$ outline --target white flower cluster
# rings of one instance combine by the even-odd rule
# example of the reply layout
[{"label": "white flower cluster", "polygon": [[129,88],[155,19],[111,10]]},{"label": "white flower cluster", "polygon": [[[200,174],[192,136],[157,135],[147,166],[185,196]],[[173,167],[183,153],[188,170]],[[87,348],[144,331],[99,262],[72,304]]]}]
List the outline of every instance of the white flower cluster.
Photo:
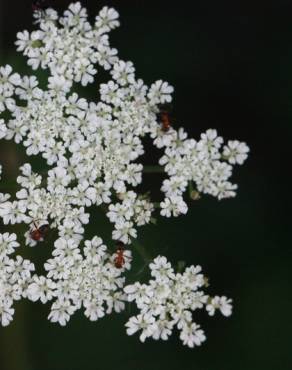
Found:
[{"label": "white flower cluster", "polygon": [[180,331],[180,338],[185,346],[191,347],[198,346],[206,339],[204,332],[197,323],[193,322],[193,312],[199,309],[205,308],[210,316],[214,315],[216,309],[220,310],[224,316],[229,316],[232,312],[231,299],[217,296],[213,298],[205,294],[202,289],[206,284],[206,279],[201,272],[201,266],[191,266],[185,269],[184,273],[175,273],[171,265],[164,256],[159,256],[149,265],[153,279],[151,279],[147,285],[137,282],[124,288],[130,302],[134,300],[140,312],[137,316],[132,316],[126,324],[128,336],[140,330],[140,339],[143,343],[146,338],[151,337],[156,340],[160,339],[167,340],[172,333],[175,327]]},{"label": "white flower cluster", "polygon": [[198,191],[205,194],[209,194],[220,199],[234,197],[238,185],[230,183],[229,179],[232,174],[232,164],[243,164],[247,156],[249,149],[245,143],[241,143],[237,141],[228,141],[227,145],[223,145],[223,138],[217,135],[217,131],[213,129],[209,129],[206,133],[201,134],[200,140],[188,139],[186,134],[181,127],[178,131],[170,130],[167,132],[170,141],[165,144],[165,137],[154,139],[158,147],[165,146],[165,153],[159,161],[160,165],[165,166],[165,171],[169,175],[169,179],[164,180],[162,190],[166,196],[165,201],[161,203],[161,215],[169,217],[178,215],[187,212],[187,206],[181,197],[186,190],[188,182],[194,182]]},{"label": "white flower cluster", "polygon": [[[108,33],[119,25],[118,12],[105,6],[97,16],[93,25],[88,22],[86,10],[77,2],[70,5],[61,17],[52,8],[37,12],[35,16],[38,29],[30,33],[26,31],[17,33],[16,49],[28,58],[28,65],[34,69],[46,69],[49,75],[46,87],[42,87],[35,76],[21,76],[8,65],[0,68],[0,139],[12,140],[24,146],[28,156],[41,155],[46,162],[44,173],[35,173],[30,163],[22,164],[17,181],[20,188],[15,195],[0,193],[0,217],[4,224],[25,224],[25,244],[33,247],[46,238],[46,233],[56,229],[57,235],[51,257],[44,265],[46,276],[33,274],[34,265],[18,256],[13,260],[9,256],[18,245],[15,234],[0,234],[1,269],[0,274],[0,317],[4,326],[10,322],[14,311],[12,307],[13,301],[22,297],[45,303],[54,299],[49,316],[51,321],[65,325],[72,314],[83,306],[87,317],[93,321],[107,313],[123,310],[127,292],[130,300],[135,299],[142,313],[128,322],[130,334],[138,328],[142,329],[141,339],[151,336],[166,339],[175,325],[181,330],[181,338],[187,345],[199,344],[204,338],[203,333],[191,318],[191,310],[205,306],[211,316],[217,307],[226,315],[231,312],[229,302],[223,297],[210,298],[197,289],[203,285],[203,279],[197,268],[190,267],[182,274],[175,274],[165,258],[159,258],[150,266],[154,277],[149,286],[137,284],[123,291],[125,270],[130,268],[131,252],[120,248],[112,256],[98,237],[83,243],[85,226],[90,220],[88,208],[93,206],[102,208],[113,226],[112,237],[120,245],[130,245],[132,239],[137,237],[137,228],[151,222],[155,208],[159,208],[161,215],[166,217],[183,215],[189,210],[183,196],[189,184],[199,193],[209,194],[220,199],[234,196],[237,186],[230,181],[234,164],[243,164],[249,152],[247,145],[236,140],[223,145],[223,140],[213,128],[202,134],[198,141],[188,137],[183,128],[175,129],[170,123],[165,108],[172,100],[173,87],[159,79],[149,87],[136,77],[133,62],[120,60],[116,49],[110,46]],[[143,138],[149,136],[157,148],[163,150],[159,165],[166,175],[161,187],[163,198],[160,202],[153,202],[148,195],[135,191],[142,181],[143,169],[142,158],[145,150]],[[109,72],[110,80],[98,87],[100,101],[88,101],[72,90],[76,82],[84,86],[94,82],[98,65]]]},{"label": "white flower cluster", "polygon": [[13,303],[16,300],[27,297],[27,289],[28,285],[31,280],[32,274],[35,268],[33,264],[28,260],[22,258],[21,256],[17,255],[15,259],[14,259],[9,256],[15,252],[15,248],[19,247],[19,243],[16,240],[16,235],[14,234],[5,233],[0,235],[0,319],[2,326],[7,326],[12,321],[14,312]]},{"label": "white flower cluster", "polygon": [[53,304],[48,318],[53,322],[58,322],[62,325],[66,324],[72,314],[83,306],[85,310],[84,315],[92,321],[94,321],[113,311],[119,312],[124,309],[125,295],[122,290],[125,280],[121,275],[125,270],[130,268],[130,251],[127,251],[127,262],[120,268],[115,267],[114,261],[115,255],[108,254],[107,249],[100,238],[95,237],[91,240],[86,240],[84,243],[83,255],[80,251],[78,243],[72,239],[65,240],[61,238],[56,241],[53,253],[53,258],[48,260],[44,266],[47,272],[47,277],[33,276],[33,283],[28,286],[28,298],[34,301],[39,299],[44,303],[56,296],[56,300]]},{"label": "white flower cluster", "polygon": [[146,224],[150,222],[151,218],[152,211],[154,210],[153,204],[148,201],[144,199],[139,198],[135,192],[130,191],[122,195],[122,203],[112,204],[109,205],[109,211],[107,215],[110,221],[115,224],[115,230],[112,235],[113,239],[119,240],[125,243],[129,243],[130,239],[129,236],[136,238],[137,234],[135,229],[133,228],[134,224],[141,226]]},{"label": "white flower cluster", "polygon": [[113,311],[118,312],[124,310],[126,296],[122,289],[126,278],[121,276],[125,269],[130,269],[131,251],[124,251],[127,259],[122,267],[117,268],[114,263],[115,255],[110,255],[99,237],[84,241],[83,254],[79,247],[79,243],[72,239],[65,240],[61,238],[56,240],[52,254],[53,258],[49,259],[44,266],[48,276],[32,274],[35,269],[34,264],[18,255],[13,259],[8,256],[14,252],[16,247],[20,247],[15,234],[0,234],[0,319],[3,326],[8,325],[14,315],[13,301],[25,298],[35,301],[39,300],[44,304],[54,299],[48,319],[64,326],[75,311],[83,307],[85,316],[94,321]]},{"label": "white flower cluster", "polygon": [[[49,220],[61,228],[83,230],[72,220],[84,215],[84,207],[111,203],[123,198],[122,202],[111,205],[107,214],[115,226],[113,237],[130,244],[130,238],[137,235],[135,227],[149,223],[154,208],[149,200],[142,200],[128,187],[135,187],[142,182],[143,165],[136,162],[144,152],[142,137],[149,135],[157,147],[165,150],[159,162],[169,177],[163,181],[161,190],[166,196],[160,203],[162,217],[176,216],[187,213],[187,205],[183,198],[188,182],[194,182],[198,191],[221,198],[234,196],[237,186],[229,182],[233,164],[242,164],[247,157],[248,146],[237,141],[230,141],[222,149],[223,139],[217,135],[216,130],[208,130],[199,141],[189,139],[181,127],[177,132],[172,126],[165,132],[157,115],[161,104],[170,102],[173,89],[167,82],[157,81],[148,88],[141,79],[136,79],[133,64],[119,59],[115,49],[110,48],[108,32],[119,25],[117,12],[106,7],[101,10],[93,27],[87,20],[87,12],[78,2],[69,6],[63,17],[59,17],[53,8],[39,14],[39,29],[30,33],[26,31],[18,34],[17,46],[28,58],[28,62],[34,70],[39,67],[50,70],[47,90],[40,89],[36,76],[19,77],[8,65],[0,69],[1,112],[7,110],[12,118],[0,122],[0,136],[24,144],[28,155],[41,154],[51,168],[48,172],[45,189],[41,177],[33,174],[27,163],[22,169],[29,180],[25,181],[26,185],[18,194],[20,200],[7,204],[6,214],[18,212],[17,222],[30,222],[34,219]],[[96,63],[108,70],[113,78],[108,82],[100,85],[100,103],[89,102],[72,91],[73,82],[80,82],[84,86],[94,81]],[[4,215],[7,223],[15,220]]]}]

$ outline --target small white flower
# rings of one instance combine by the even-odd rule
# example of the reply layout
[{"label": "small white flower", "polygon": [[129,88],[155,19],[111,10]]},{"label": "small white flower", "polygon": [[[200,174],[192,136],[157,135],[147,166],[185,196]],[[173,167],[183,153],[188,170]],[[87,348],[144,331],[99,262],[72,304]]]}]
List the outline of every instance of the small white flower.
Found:
[{"label": "small white flower", "polygon": [[200,329],[200,326],[195,323],[190,324],[192,325],[186,325],[182,330],[180,335],[180,339],[182,340],[184,345],[186,345],[191,348],[195,346],[200,346],[206,339],[206,337],[202,329]]},{"label": "small white flower", "polygon": [[49,83],[48,88],[49,88],[57,94],[57,93],[62,92],[67,93],[69,92],[72,85],[72,84],[70,81],[66,80],[64,76],[56,74],[54,76],[50,77],[49,78]]},{"label": "small white flower", "polygon": [[142,330],[142,331],[139,338],[141,342],[144,342],[146,338],[152,336],[154,332],[156,332],[157,328],[154,317],[151,316],[146,314],[144,315],[141,314],[135,317],[131,317],[129,321],[126,324],[127,329],[127,333],[128,335],[132,335],[136,332],[140,330]]},{"label": "small white flower", "polygon": [[236,140],[232,141],[228,141],[228,145],[223,147],[223,156],[228,160],[230,164],[238,164],[242,165],[247,158],[248,156],[249,151],[249,147],[244,142],[240,142]]},{"label": "small white flower", "polygon": [[166,82],[161,81],[163,80],[159,80],[157,81],[151,85],[148,95],[149,100],[150,98],[150,104],[154,105],[159,104],[170,103],[172,99],[171,94],[172,94],[174,90],[172,86],[171,86]]},{"label": "small white flower", "polygon": [[171,266],[171,265],[164,256],[157,256],[152,263],[150,263],[149,267],[151,270],[151,275],[157,279],[159,281],[168,282],[169,280],[174,278],[174,272]]},{"label": "small white flower", "polygon": [[115,240],[119,240],[126,244],[130,243],[130,237],[136,238],[137,237],[137,233],[136,229],[133,228],[133,223],[131,222],[117,222],[115,225],[115,229],[112,234],[113,239]]},{"label": "small white flower", "polygon": [[156,329],[153,333],[152,335],[153,339],[157,340],[161,339],[164,340],[164,341],[169,339],[169,337],[172,333],[172,332],[174,325],[174,320],[173,322],[163,319],[158,319],[160,320],[156,321]]},{"label": "small white flower", "polygon": [[188,208],[186,204],[183,200],[181,196],[176,195],[172,195],[168,198],[165,198],[163,202],[160,203],[161,209],[160,215],[165,216],[165,217],[178,216],[181,214],[183,214],[187,213]]},{"label": "small white flower", "polygon": [[76,308],[76,307],[72,305],[69,301],[57,301],[53,303],[51,311],[48,317],[49,320],[54,323],[58,322],[61,326],[65,326],[69,320],[71,315],[75,312]]},{"label": "small white flower", "polygon": [[33,282],[28,286],[27,291],[28,298],[33,301],[35,301],[39,300],[44,304],[52,299],[54,295],[54,291],[56,287],[56,284],[50,279],[48,279],[43,276],[39,276],[39,278],[37,275],[33,276]]},{"label": "small white flower", "polygon": [[15,91],[16,95],[18,95],[20,99],[24,100],[35,99],[41,99],[42,95],[42,90],[37,87],[38,86],[38,82],[36,77],[34,76],[24,76],[19,84],[19,86]]},{"label": "small white flower", "polygon": [[232,307],[231,303],[232,301],[231,299],[227,299],[225,296],[219,297],[220,296],[215,296],[215,297],[211,299],[210,303],[208,304],[206,308],[208,312],[209,315],[212,316],[215,314],[215,310],[218,309],[219,309],[224,316],[230,316],[232,313]]},{"label": "small white flower", "polygon": [[115,9],[111,8],[109,8],[106,6],[107,7],[103,7],[99,14],[96,18],[95,27],[101,31],[102,33],[107,32],[119,26],[119,20],[118,22],[119,15]]},{"label": "small white flower", "polygon": [[24,201],[15,201],[11,202],[7,201],[3,203],[2,202],[0,209],[0,216],[2,217],[4,225],[5,224],[17,224],[22,222],[26,222],[29,218],[27,217],[25,213],[27,208],[26,207],[26,202]]},{"label": "small white flower", "polygon": [[85,301],[83,304],[86,309],[84,313],[86,317],[88,317],[90,321],[95,321],[104,316],[105,314],[103,306],[99,303],[97,303],[90,301]]},{"label": "small white flower", "polygon": [[15,249],[15,248],[19,247],[19,243],[16,240],[16,234],[3,233],[5,234],[0,234],[0,259],[1,259],[5,256],[14,253]]},{"label": "small white flower", "polygon": [[125,62],[121,60],[120,61],[114,64],[113,69],[111,73],[113,77],[114,81],[115,80],[122,86],[129,84],[131,84],[135,82],[134,75],[135,70],[132,62]]},{"label": "small white flower", "polygon": [[16,73],[12,73],[12,67],[9,65],[7,65],[3,67],[0,67],[0,86],[2,86],[4,90],[9,90],[14,89],[14,86],[18,86],[21,82],[21,80],[20,75]]},{"label": "small white flower", "polygon": [[16,311],[12,308],[10,308],[9,304],[5,303],[7,304],[3,305],[1,303],[0,311],[1,323],[3,327],[8,326],[13,319],[14,311]]}]

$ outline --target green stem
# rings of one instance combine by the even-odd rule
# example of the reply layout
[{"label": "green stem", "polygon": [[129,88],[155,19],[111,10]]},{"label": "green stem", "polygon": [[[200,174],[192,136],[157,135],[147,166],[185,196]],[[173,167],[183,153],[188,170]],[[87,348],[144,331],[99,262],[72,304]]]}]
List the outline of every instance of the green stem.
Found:
[{"label": "green stem", "polygon": [[163,167],[162,167],[158,165],[154,166],[143,166],[143,173],[163,173],[165,172]]},{"label": "green stem", "polygon": [[0,190],[4,190],[7,191],[11,189],[16,189],[20,187],[20,185],[14,180],[7,180],[9,181],[4,181],[0,182]]},{"label": "green stem", "polygon": [[188,182],[189,197],[192,198],[192,193],[194,190],[193,186],[193,182],[191,181]]},{"label": "green stem", "polygon": [[193,186],[193,182],[191,181],[189,181],[188,186],[189,191],[189,195],[190,199],[195,200],[199,200],[200,198],[200,194]]},{"label": "green stem", "polygon": [[144,246],[137,241],[136,239],[132,239],[131,242],[132,245],[137,251],[146,263],[148,263],[153,259],[148,253]]}]

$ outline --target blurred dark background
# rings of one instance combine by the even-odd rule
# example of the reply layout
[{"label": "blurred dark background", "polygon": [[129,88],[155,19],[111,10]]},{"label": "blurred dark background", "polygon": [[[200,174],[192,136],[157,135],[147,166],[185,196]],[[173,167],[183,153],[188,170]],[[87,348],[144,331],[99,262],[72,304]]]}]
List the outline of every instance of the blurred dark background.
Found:
[{"label": "blurred dark background", "polygon": [[[291,196],[292,84],[292,2],[283,0],[245,4],[232,1],[187,1],[173,2],[153,0],[143,1],[118,0],[113,1],[82,1],[93,17],[103,5],[114,6],[120,13],[122,26],[110,35],[112,46],[118,47],[121,58],[134,61],[138,75],[148,83],[160,78],[168,81],[175,87],[174,114],[178,126],[183,125],[190,135],[196,137],[207,128],[216,128],[224,138],[246,141],[251,149],[250,158],[243,167],[237,167],[232,179],[239,184],[238,197],[220,202],[208,197],[192,203],[187,216],[169,220],[160,220],[157,225],[140,230],[140,240],[152,256],[165,253],[173,263],[183,259],[189,264],[200,264],[210,278],[212,294],[224,294],[234,299],[234,315],[230,318],[200,316],[199,320],[209,339],[202,347],[191,350],[182,346],[176,334],[167,342],[148,341],[144,344],[139,343],[138,336],[127,337],[123,326],[129,313],[109,316],[91,324],[80,312],[73,317],[65,329],[45,320],[50,307],[28,302],[17,303],[14,322],[7,328],[0,328],[0,370],[110,370],[114,369],[141,370],[173,369],[196,370],[292,370],[291,339],[291,314],[292,310],[291,277],[291,213],[289,207]],[[0,63],[12,63],[20,73],[29,73],[25,59],[15,53],[13,44],[17,30],[31,29],[31,2],[0,0]],[[0,141],[0,160],[7,175],[15,178],[18,166],[26,161],[23,150],[12,143]],[[111,232],[99,213],[90,233],[99,225],[97,233],[106,239]],[[64,10],[70,2],[66,0],[51,1],[54,8]],[[161,179],[149,174],[147,182],[157,185]],[[38,255],[42,253],[41,249],[32,251]],[[137,255],[137,266],[142,263]]]}]

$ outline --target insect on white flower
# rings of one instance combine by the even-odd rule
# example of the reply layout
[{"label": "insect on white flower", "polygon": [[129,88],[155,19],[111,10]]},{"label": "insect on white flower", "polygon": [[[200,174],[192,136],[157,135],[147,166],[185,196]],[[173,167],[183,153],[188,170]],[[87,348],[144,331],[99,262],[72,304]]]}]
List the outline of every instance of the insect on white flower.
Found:
[{"label": "insect on white flower", "polygon": [[[245,143],[234,140],[225,144],[215,129],[208,129],[197,141],[189,137],[183,128],[173,126],[166,107],[171,102],[174,89],[168,82],[159,80],[148,86],[137,76],[133,62],[119,59],[118,51],[110,45],[109,32],[119,26],[119,14],[112,8],[102,7],[92,26],[87,17],[87,11],[79,2],[75,2],[61,15],[51,8],[37,4],[34,13],[36,30],[17,32],[16,48],[27,58],[27,63],[33,70],[42,69],[48,73],[47,87],[40,83],[36,76],[20,76],[9,64],[0,68],[0,139],[11,140],[24,146],[27,156],[41,156],[47,165],[43,173],[36,173],[30,163],[22,163],[16,181],[19,188],[15,195],[0,193],[0,217],[4,225],[22,224],[26,246],[50,247],[51,255],[44,264],[45,275],[34,274],[34,265],[17,254],[20,249],[15,234],[0,233],[0,321],[4,327],[12,321],[14,312],[13,301],[23,298],[44,303],[51,302],[51,310],[47,319],[65,326],[75,312],[81,309],[89,320],[95,321],[107,314],[124,310],[126,302],[135,302],[140,313],[130,318],[126,325],[129,336],[138,331],[143,342],[148,338],[167,340],[175,327],[179,330],[182,343],[190,347],[200,345],[205,339],[204,331],[192,319],[192,311],[205,308],[212,317],[217,309],[225,316],[230,316],[232,310],[231,301],[225,297],[209,297],[203,290],[205,279],[199,267],[192,266],[177,274],[165,256],[159,256],[150,263],[151,279],[148,284],[135,283],[125,286],[125,273],[131,269],[133,255],[130,247],[138,235],[139,227],[155,222],[156,213],[164,217],[177,217],[187,213],[186,191],[192,188],[197,200],[201,194],[209,194],[219,199],[235,197],[237,186],[230,181],[235,163],[242,165],[247,158],[249,149]],[[161,186],[162,198],[154,201],[148,193],[140,195],[139,190],[147,168],[142,161],[146,149],[145,136],[162,152],[156,168],[165,175]],[[85,241],[86,226],[90,222],[99,224],[93,210],[99,207],[112,225],[112,238],[118,247],[115,251],[105,245],[99,235]],[[86,86],[94,82],[100,68],[108,71],[110,78],[96,87],[100,101],[88,100],[74,92],[75,83]]]}]

